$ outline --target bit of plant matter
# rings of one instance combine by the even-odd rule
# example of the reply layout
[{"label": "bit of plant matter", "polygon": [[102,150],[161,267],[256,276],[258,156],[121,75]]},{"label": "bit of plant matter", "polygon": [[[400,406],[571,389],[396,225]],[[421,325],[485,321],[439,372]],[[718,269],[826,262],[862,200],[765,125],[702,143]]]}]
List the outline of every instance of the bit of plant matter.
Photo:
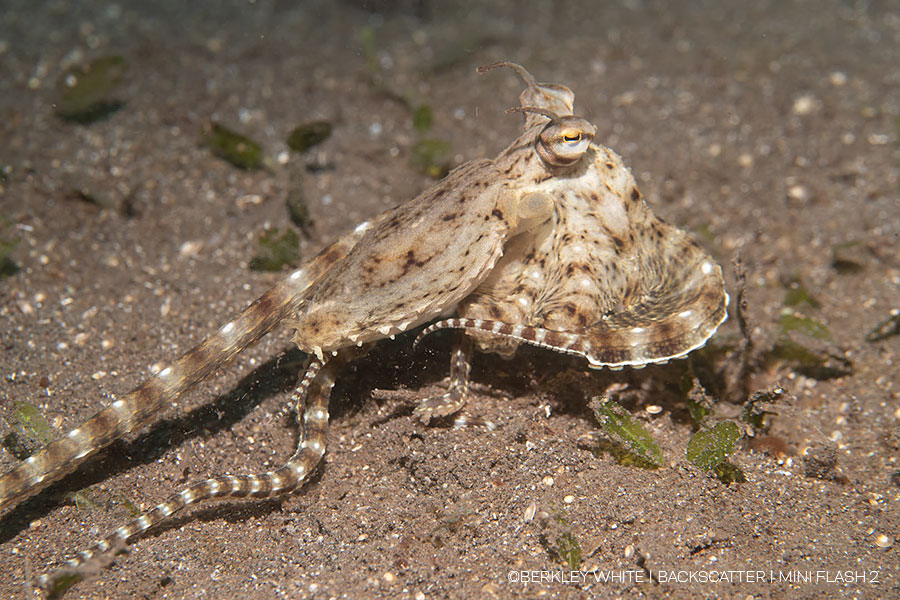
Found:
[{"label": "bit of plant matter", "polygon": [[326,140],[331,134],[333,128],[331,122],[324,120],[316,120],[299,125],[292,130],[287,139],[287,144],[293,151],[302,153]]},{"label": "bit of plant matter", "polygon": [[212,121],[205,130],[204,135],[205,142],[214,155],[226,161],[239,168],[249,170],[261,169],[264,165],[264,158],[260,145],[244,135],[237,133],[218,123]]},{"label": "bit of plant matter", "polygon": [[59,95],[55,110],[56,114],[64,120],[84,124],[92,123],[111,114],[123,106],[123,102],[112,97],[112,92],[121,83],[128,68],[127,62],[120,56],[113,55],[96,59],[85,65],[76,66],[63,73],[57,84]]},{"label": "bit of plant matter", "polygon": [[597,396],[590,404],[602,429],[619,441],[631,452],[641,459],[657,467],[665,465],[661,449],[648,431],[621,406],[613,400]]},{"label": "bit of plant matter", "polygon": [[279,271],[285,266],[297,263],[301,258],[299,250],[299,237],[296,232],[290,229],[281,230],[277,229],[272,229],[263,233],[259,241],[257,252],[250,261],[249,268],[258,271]]}]

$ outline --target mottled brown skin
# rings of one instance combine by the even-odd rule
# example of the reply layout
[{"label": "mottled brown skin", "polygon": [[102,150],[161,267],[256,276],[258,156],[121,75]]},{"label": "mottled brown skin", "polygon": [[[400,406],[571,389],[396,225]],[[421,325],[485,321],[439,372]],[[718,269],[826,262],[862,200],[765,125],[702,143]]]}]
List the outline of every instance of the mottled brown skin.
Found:
[{"label": "mottled brown skin", "polygon": [[[270,290],[205,341],[60,440],[52,443],[0,478],[0,513],[62,477],[109,442],[147,423],[151,417],[282,322],[294,328],[296,344],[311,357],[291,401],[302,416],[301,441],[295,454],[280,468],[260,475],[215,477],[188,486],[67,562],[66,567],[37,580],[41,588],[52,591],[69,577],[86,573],[86,563],[102,562],[136,536],[185,507],[210,498],[248,496],[262,498],[284,494],[300,487],[325,453],[329,395],[341,365],[367,350],[370,344],[457,310],[461,318],[438,322],[422,334],[444,327],[466,328],[482,350],[507,353],[523,342],[584,356],[592,366],[640,365],[679,356],[706,341],[724,317],[725,295],[719,267],[680,232],[659,222],[641,201],[630,174],[611,151],[591,143],[595,127],[572,114],[573,93],[563,85],[539,84],[517,64],[497,63],[515,69],[528,85],[519,98],[525,118],[525,132],[494,160],[475,161],[459,167],[431,190],[359,227]],[[425,419],[459,410],[468,391],[468,342],[455,349],[451,362],[451,390],[443,397],[424,400],[417,410]]]},{"label": "mottled brown skin", "polygon": [[[703,344],[726,317],[727,296],[720,267],[686,234],[656,218],[644,202],[631,175],[616,153],[594,144],[577,167],[554,177],[554,216],[527,237],[514,239],[493,272],[458,308],[459,317],[576,334],[589,342],[590,349],[583,352],[592,367],[640,366],[677,357]],[[472,332],[481,350],[510,355],[519,343],[515,338]]]},{"label": "mottled brown skin", "polygon": [[483,160],[469,163],[451,172],[440,185],[411,202],[391,210],[383,216],[383,225],[368,232],[350,252],[330,269],[329,276],[310,288],[301,307],[287,323],[296,330],[294,340],[301,349],[319,356],[348,346],[377,340],[422,324],[453,308],[475,288],[502,255],[504,242],[518,230],[516,181],[501,174],[493,161]]},{"label": "mottled brown skin", "polygon": [[[630,172],[616,153],[594,142],[575,163],[552,166],[539,155],[515,151],[513,145],[496,162],[513,166],[523,174],[523,189],[552,198],[553,216],[526,235],[511,239],[501,260],[479,287],[458,306],[459,319],[444,320],[428,328],[420,337],[442,328],[462,328],[479,350],[511,356],[520,344],[527,343],[586,358],[592,368],[640,367],[681,357],[705,343],[727,316],[728,299],[720,267],[686,234],[655,217],[644,201]],[[541,110],[526,113],[524,142],[535,137],[526,132],[551,127],[554,121],[563,122],[573,114],[574,94],[562,85],[533,84],[521,96],[522,105]],[[454,349],[449,391],[442,396],[425,400],[415,409],[424,420],[455,413],[467,402],[470,343],[461,343]]]}]

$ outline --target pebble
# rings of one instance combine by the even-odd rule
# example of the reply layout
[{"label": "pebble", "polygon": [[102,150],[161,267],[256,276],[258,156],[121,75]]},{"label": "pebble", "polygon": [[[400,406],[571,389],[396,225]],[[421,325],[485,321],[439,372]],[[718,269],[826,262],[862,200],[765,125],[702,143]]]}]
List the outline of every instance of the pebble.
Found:
[{"label": "pebble", "polygon": [[806,200],[810,197],[809,190],[805,186],[799,185],[793,185],[788,188],[787,194],[789,198],[793,200],[801,201]]},{"label": "pebble", "polygon": [[811,95],[805,94],[795,99],[793,105],[793,113],[802,116],[810,114],[816,109],[817,101],[815,97]]},{"label": "pebble", "polygon": [[524,515],[524,521],[529,522],[533,520],[536,512],[536,507],[537,509],[536,503],[532,502],[526,509]]}]

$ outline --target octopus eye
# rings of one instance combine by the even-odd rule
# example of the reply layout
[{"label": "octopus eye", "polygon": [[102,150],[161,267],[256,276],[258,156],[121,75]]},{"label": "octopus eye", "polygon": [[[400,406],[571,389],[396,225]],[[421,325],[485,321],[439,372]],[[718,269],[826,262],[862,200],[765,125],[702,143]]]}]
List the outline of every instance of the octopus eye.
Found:
[{"label": "octopus eye", "polygon": [[570,129],[562,132],[561,135],[563,141],[567,143],[572,144],[582,141],[582,132],[579,130]]},{"label": "octopus eye", "polygon": [[577,117],[564,117],[557,119],[551,120],[541,132],[536,145],[536,149],[543,162],[549,166],[556,167],[569,166],[579,161],[588,149],[596,131],[595,127],[585,120]]}]

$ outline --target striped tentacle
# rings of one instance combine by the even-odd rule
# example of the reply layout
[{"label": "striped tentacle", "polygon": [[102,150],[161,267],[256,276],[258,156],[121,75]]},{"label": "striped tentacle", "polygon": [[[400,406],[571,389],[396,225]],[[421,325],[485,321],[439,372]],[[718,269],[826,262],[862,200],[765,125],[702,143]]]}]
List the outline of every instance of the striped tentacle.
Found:
[{"label": "striped tentacle", "polygon": [[470,360],[472,349],[471,342],[466,338],[461,336],[454,346],[451,356],[450,375],[450,383],[448,391],[440,396],[427,398],[421,401],[415,409],[415,412],[426,425],[433,418],[447,416],[457,412],[464,406],[468,398],[469,390],[469,377],[471,366]]},{"label": "striped tentacle", "polygon": [[335,382],[336,373],[345,361],[340,358],[324,363],[313,357],[302,379],[292,395],[292,403],[306,406],[298,450],[281,468],[259,475],[230,475],[208,479],[185,488],[144,514],[124,525],[90,548],[81,552],[59,569],[38,579],[41,589],[51,589],[59,582],[69,585],[82,578],[88,563],[112,562],[110,554],[121,550],[127,542],[185,508],[211,498],[246,497],[261,499],[282,495],[297,489],[314,469],[325,452],[326,436],[329,418],[328,407],[330,394]]},{"label": "striped tentacle", "polygon": [[365,223],[324,250],[307,265],[291,274],[255,301],[235,318],[198,345],[133,390],[94,415],[64,437],[49,444],[5,474],[0,477],[0,514],[74,470],[88,457],[123,435],[147,423],[153,416],[227,363],[236,355],[264,336],[297,310],[304,300],[304,292],[350,251],[370,226]]},{"label": "striped tentacle", "polygon": [[425,328],[417,337],[414,343],[414,347],[425,337],[441,329],[459,329],[477,331],[511,339],[559,352],[582,356],[586,356],[583,345],[585,341],[583,334],[563,331],[556,331],[540,328],[489,320],[462,318],[448,318],[434,323]]},{"label": "striped tentacle", "polygon": [[451,328],[482,332],[555,351],[585,357],[591,368],[607,367],[616,371],[626,366],[638,368],[651,364],[660,364],[681,357],[704,345],[727,317],[728,295],[725,290],[720,267],[705,257],[687,279],[664,279],[658,287],[640,301],[619,312],[604,316],[595,323],[577,331],[560,331],[493,320],[454,318],[439,321],[424,329],[415,340],[414,345],[427,335],[441,329]]}]

